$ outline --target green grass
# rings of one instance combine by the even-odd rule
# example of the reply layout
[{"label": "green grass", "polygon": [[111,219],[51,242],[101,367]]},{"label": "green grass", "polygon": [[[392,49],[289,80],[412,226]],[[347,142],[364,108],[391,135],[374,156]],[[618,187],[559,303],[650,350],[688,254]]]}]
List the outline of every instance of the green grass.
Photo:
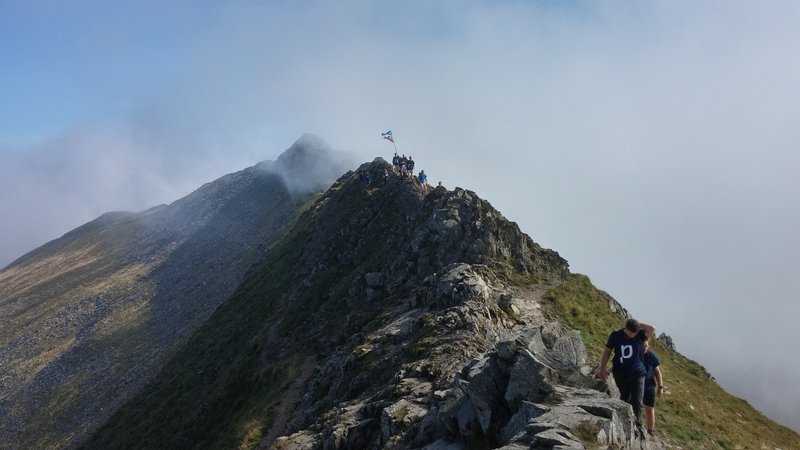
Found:
[{"label": "green grass", "polygon": [[[772,421],[743,400],[729,394],[713,381],[702,366],[678,353],[668,350],[655,341],[652,346],[662,362],[662,369],[667,389],[663,397],[656,402],[656,428],[664,432],[673,440],[689,448],[730,449],[759,449],[763,448],[800,449],[800,436],[795,432]],[[592,364],[597,364],[605,346],[606,338],[610,332],[623,326],[624,318],[613,314],[608,307],[609,294],[595,288],[587,276],[571,275],[567,282],[545,293],[545,306],[549,312],[563,319],[567,325],[580,331]]]}]

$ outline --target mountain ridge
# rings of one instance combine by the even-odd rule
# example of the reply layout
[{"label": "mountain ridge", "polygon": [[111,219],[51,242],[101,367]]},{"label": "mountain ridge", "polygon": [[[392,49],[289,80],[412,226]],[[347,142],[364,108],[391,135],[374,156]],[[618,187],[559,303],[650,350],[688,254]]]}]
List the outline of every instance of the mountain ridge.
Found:
[{"label": "mountain ridge", "polygon": [[[570,448],[635,448],[726,447],[732,443],[723,436],[697,434],[710,425],[700,419],[687,424],[676,411],[688,407],[677,380],[670,393],[681,393],[679,401],[665,400],[665,432],[645,441],[635,435],[630,407],[609,396],[615,388],[600,383],[591,375],[597,360],[597,336],[619,327],[628,313],[614,298],[597,291],[585,277],[569,273],[567,263],[556,252],[545,250],[471,191],[436,189],[426,196],[418,185],[392,174],[386,182],[381,175],[391,167],[380,158],[342,176],[327,192],[312,202],[291,230],[227,302],[209,319],[172,363],[92,438],[84,448],[132,447],[153,448],[271,448],[275,449],[360,448]],[[710,382],[701,367],[656,343],[668,366],[706,376],[696,383]],[[755,437],[772,436],[781,445],[799,442],[796,433],[766,422]],[[579,313],[590,306],[593,316],[604,318],[602,331],[585,327]],[[747,418],[749,405],[734,402],[734,409]],[[358,173],[366,171],[377,181],[366,184]],[[169,427],[159,426],[161,417],[174,418]],[[316,365],[309,377],[309,364]]]},{"label": "mountain ridge", "polygon": [[[646,441],[635,435],[629,406],[612,398],[613,388],[596,381],[592,372],[607,333],[621,325],[628,312],[608,294],[597,290],[586,276],[570,273],[568,263],[556,251],[545,249],[473,192],[461,188],[424,190],[413,180],[400,179],[381,157],[343,174],[323,193],[320,183],[297,183],[311,192],[293,191],[285,182],[297,178],[296,163],[317,162],[328,150],[312,137],[300,138],[311,150],[228,175],[169,205],[153,207],[141,222],[137,213],[109,213],[86,225],[50,257],[63,269],[37,298],[23,296],[17,277],[26,276],[19,264],[0,270],[0,320],[22,326],[23,332],[0,334],[0,439],[20,448],[310,448],[598,448],[732,448],[762,439],[780,448],[800,447],[798,435],[770,421],[714,384],[700,365],[655,342],[667,370],[668,394],[659,404],[664,431]],[[19,409],[23,392],[8,389],[22,369],[34,372],[37,382],[22,391],[43,390],[27,404],[47,412],[48,417]],[[118,248],[99,237],[123,236],[139,246]],[[21,361],[34,350],[53,354],[30,359],[40,366],[26,367]],[[159,331],[149,341],[135,332],[149,326]],[[143,353],[159,363],[147,366],[137,362]],[[42,343],[35,332],[60,334]],[[91,377],[100,373],[110,381],[104,385]],[[125,309],[110,311],[111,297]],[[92,395],[80,403],[80,388]],[[25,304],[30,315],[15,309]],[[360,174],[370,172],[369,184]]]},{"label": "mountain ridge", "polygon": [[[0,429],[0,440],[25,447],[66,445],[98,425],[151,375],[203,319],[225,299],[276,236],[283,224],[291,219],[308,194],[301,191],[290,192],[277,172],[253,166],[205,184],[184,198],[137,213],[109,212],[20,257],[0,272],[0,321],[6,325],[0,332],[0,421],[6,425]],[[341,167],[342,161],[328,161],[332,166]],[[37,413],[40,409],[51,412],[46,415]]]}]

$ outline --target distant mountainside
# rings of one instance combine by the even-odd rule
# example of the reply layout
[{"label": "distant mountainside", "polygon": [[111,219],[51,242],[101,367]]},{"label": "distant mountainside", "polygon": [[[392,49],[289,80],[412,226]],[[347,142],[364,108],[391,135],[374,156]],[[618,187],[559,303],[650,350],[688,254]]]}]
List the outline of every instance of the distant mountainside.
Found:
[{"label": "distant mountainside", "polygon": [[109,213],[22,257],[0,273],[0,320],[11,325],[0,330],[0,448],[162,449],[485,449],[800,448],[800,435],[769,420],[745,402],[724,392],[701,366],[679,354],[664,335],[654,345],[664,365],[667,393],[658,403],[658,434],[644,438],[636,433],[630,407],[614,397],[615,387],[598,381],[594,372],[608,333],[620,327],[629,314],[615,299],[594,287],[587,276],[570,273],[568,263],[557,252],[543,248],[475,193],[461,188],[426,191],[414,180],[401,179],[381,157],[350,172],[336,164],[342,160],[314,136],[305,136],[277,159],[222,178],[172,204],[137,213]]},{"label": "distant mountainside", "polygon": [[307,201],[329,186],[348,166],[347,157],[328,148],[319,138],[306,134],[274,162],[265,162],[207,184],[183,199],[139,213],[110,212],[17,259],[0,272],[0,440],[2,448],[57,448],[69,446],[93,430],[149,379],[175,350],[237,287]]},{"label": "distant mountainside", "polygon": [[382,174],[391,167],[380,158],[344,175],[309,206],[240,285],[153,380],[83,446],[92,449],[123,448],[355,449],[692,448],[800,448],[800,437],[719,388],[703,368],[675,351],[667,335],[654,345],[664,362],[668,391],[659,404],[659,434],[642,440],[635,432],[630,406],[612,397],[616,389],[598,381],[593,374],[608,333],[620,327],[629,313],[607,294],[594,288],[586,276],[569,273],[567,262],[555,252],[541,247],[472,191],[438,188],[426,194],[416,182]]}]

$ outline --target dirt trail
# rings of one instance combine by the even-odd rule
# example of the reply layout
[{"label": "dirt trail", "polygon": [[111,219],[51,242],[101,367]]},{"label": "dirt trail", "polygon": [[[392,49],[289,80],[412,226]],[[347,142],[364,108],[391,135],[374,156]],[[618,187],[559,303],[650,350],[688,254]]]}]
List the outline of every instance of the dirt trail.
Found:
[{"label": "dirt trail", "polygon": [[264,450],[270,448],[276,439],[281,436],[288,422],[294,407],[302,394],[303,389],[313,373],[316,366],[316,357],[310,355],[305,357],[302,365],[300,374],[283,394],[275,411],[275,418],[271,427],[262,440],[257,449]]}]

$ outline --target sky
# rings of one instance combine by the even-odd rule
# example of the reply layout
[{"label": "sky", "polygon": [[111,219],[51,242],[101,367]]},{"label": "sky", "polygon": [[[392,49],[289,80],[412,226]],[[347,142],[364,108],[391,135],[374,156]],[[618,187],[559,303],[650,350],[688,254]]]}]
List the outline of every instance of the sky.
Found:
[{"label": "sky", "polygon": [[793,1],[404,1],[110,1],[0,0],[0,266],[110,210],[137,211],[179,199],[209,180],[276,157],[305,132],[316,134],[338,149],[356,152],[367,162],[378,156],[390,159],[395,149],[379,133],[392,129],[399,152],[413,156],[432,182],[474,190],[543,246],[554,249],[639,318],[673,337],[678,350],[703,364],[724,388],[786,425],[800,431],[800,386],[797,382],[800,303],[800,183],[796,174],[800,168],[800,3]]}]

